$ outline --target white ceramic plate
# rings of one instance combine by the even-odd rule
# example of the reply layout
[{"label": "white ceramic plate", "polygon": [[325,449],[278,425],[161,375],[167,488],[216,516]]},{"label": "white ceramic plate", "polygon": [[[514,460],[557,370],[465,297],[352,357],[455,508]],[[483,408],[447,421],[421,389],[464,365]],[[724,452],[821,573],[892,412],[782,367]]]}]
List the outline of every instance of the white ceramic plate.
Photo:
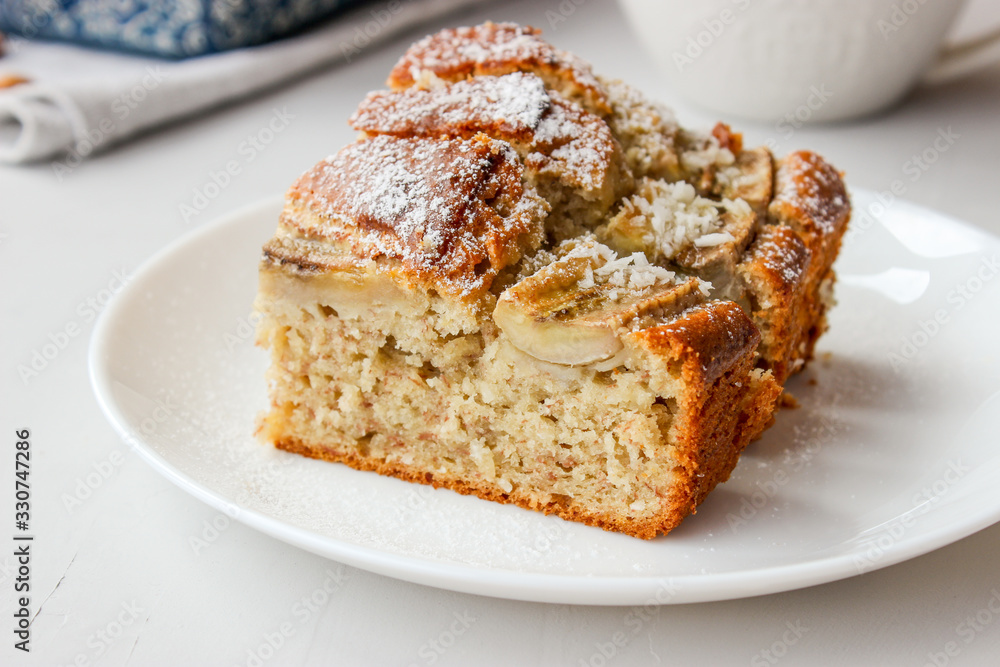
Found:
[{"label": "white ceramic plate", "polygon": [[747,450],[732,477],[671,535],[647,542],[522,510],[284,453],[260,444],[253,436],[255,415],[265,406],[265,353],[253,346],[251,312],[260,246],[274,230],[281,201],[275,199],[241,210],[180,240],[148,262],[105,312],[94,333],[90,356],[92,381],[101,406],[116,428],[158,471],[206,503],[271,536],[344,563],[405,580],[469,593],[536,601],[595,604],[683,603],[765,594],[826,582],[887,566],[946,545],[1000,520],[1000,453],[995,417],[1000,407],[1000,278],[1000,241],[940,215],[900,201],[885,209],[870,193],[857,192],[854,231],[838,263],[838,300],[816,361],[789,385],[802,407],[781,411],[774,426]]}]

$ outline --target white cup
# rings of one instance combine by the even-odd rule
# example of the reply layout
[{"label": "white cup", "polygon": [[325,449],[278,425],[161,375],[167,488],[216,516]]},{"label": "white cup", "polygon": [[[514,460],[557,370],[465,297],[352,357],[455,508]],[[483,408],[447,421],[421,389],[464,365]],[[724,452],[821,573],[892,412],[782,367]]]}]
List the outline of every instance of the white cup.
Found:
[{"label": "white cup", "polygon": [[758,120],[778,121],[796,113],[799,121],[835,121],[865,115],[886,108],[903,97],[922,78],[937,80],[954,77],[1000,57],[1000,29],[973,43],[955,45],[942,51],[943,40],[965,0],[619,0],[634,29],[675,90],[690,101],[716,111]]}]

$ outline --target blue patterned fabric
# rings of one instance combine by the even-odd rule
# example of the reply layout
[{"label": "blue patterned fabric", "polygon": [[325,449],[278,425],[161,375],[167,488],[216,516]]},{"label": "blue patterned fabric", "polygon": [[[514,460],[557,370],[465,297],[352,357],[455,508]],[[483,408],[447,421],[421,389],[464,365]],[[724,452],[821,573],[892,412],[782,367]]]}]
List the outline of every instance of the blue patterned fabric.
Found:
[{"label": "blue patterned fabric", "polygon": [[259,44],[287,35],[334,12],[366,0],[8,0],[0,0],[0,31],[31,38],[40,38],[74,42],[118,50],[176,58],[188,57]]}]

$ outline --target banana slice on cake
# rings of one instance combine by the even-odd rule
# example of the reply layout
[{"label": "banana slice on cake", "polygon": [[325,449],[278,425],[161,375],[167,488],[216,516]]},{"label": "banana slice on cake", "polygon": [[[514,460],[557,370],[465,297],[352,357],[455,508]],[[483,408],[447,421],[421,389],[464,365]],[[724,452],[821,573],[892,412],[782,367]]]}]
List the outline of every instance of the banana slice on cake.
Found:
[{"label": "banana slice on cake", "polygon": [[738,154],[733,164],[722,168],[716,175],[716,182],[712,190],[719,196],[733,200],[740,199],[745,201],[759,214],[763,215],[773,196],[774,190],[774,159],[767,147],[760,147],[743,151]]},{"label": "banana slice on cake", "polygon": [[592,239],[564,247],[561,257],[506,290],[499,299],[492,318],[516,348],[540,360],[563,365],[582,365],[609,359],[622,349],[621,334],[653,325],[705,300],[708,284],[696,278],[680,278],[672,272],[650,264],[642,253],[619,258],[615,252]]}]

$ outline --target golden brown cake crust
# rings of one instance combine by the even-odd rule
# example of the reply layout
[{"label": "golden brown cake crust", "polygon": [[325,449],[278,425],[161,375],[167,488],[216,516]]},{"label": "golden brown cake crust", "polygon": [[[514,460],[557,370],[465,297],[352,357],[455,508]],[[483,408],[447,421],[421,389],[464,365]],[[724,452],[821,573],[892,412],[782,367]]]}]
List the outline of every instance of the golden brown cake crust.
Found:
[{"label": "golden brown cake crust", "polygon": [[527,168],[537,172],[550,171],[568,185],[589,191],[605,189],[616,168],[617,156],[621,149],[606,123],[599,117],[574,104],[550,95],[539,77],[531,73],[514,72],[500,76],[486,75],[431,87],[369,93],[350,120],[352,127],[369,135],[386,134],[402,137],[471,137],[480,132],[518,146]]},{"label": "golden brown cake crust", "polygon": [[400,90],[370,92],[349,120],[354,129],[371,134],[392,134],[398,136],[471,136],[479,132],[510,141],[523,142],[532,140],[543,115],[551,105],[551,99],[542,80],[532,73],[515,72],[500,76],[482,76],[427,88],[412,87]]},{"label": "golden brown cake crust", "polygon": [[[676,456],[688,482],[671,500],[670,518],[677,522],[659,527],[661,532],[667,532],[695,509],[717,485],[727,480],[745,447],[771,423],[775,402],[782,389],[769,374],[751,375],[754,353],[760,338],[759,332],[741,308],[732,302],[714,301],[692,309],[673,322],[632,335],[634,340],[664,365],[681,364],[684,387],[678,412]],[[755,387],[749,392],[742,386],[749,374]],[[654,534],[636,536],[650,538]]]},{"label": "golden brown cake crust", "polygon": [[770,215],[775,219],[790,226],[801,234],[814,256],[814,265],[829,267],[837,253],[850,216],[850,201],[840,174],[819,156],[809,151],[799,151],[790,154],[779,162],[775,177],[775,192],[769,208]]},{"label": "golden brown cake crust", "polygon": [[328,244],[323,244],[314,240],[297,238],[286,236],[275,236],[264,244],[262,255],[262,264],[275,263],[298,273],[323,273],[349,270],[357,266],[357,260],[352,256],[338,252]]},{"label": "golden brown cake crust", "polygon": [[[282,219],[284,225],[299,234],[341,246],[360,261],[383,257],[398,261],[414,281],[460,297],[488,289],[498,272],[519,258],[524,237],[531,235],[534,208],[523,208],[522,166],[508,146],[481,134],[468,140],[429,139],[380,136],[358,141],[303,174],[287,193],[288,210]],[[299,214],[301,208],[306,208],[311,215]]]},{"label": "golden brown cake crust", "polygon": [[516,491],[504,492],[492,485],[477,483],[470,480],[439,475],[401,464],[390,463],[358,455],[351,450],[350,442],[340,449],[333,443],[306,443],[296,438],[286,438],[274,440],[275,447],[297,454],[326,461],[345,464],[357,470],[374,472],[409,482],[427,484],[435,488],[441,488],[499,503],[516,505],[528,510],[539,511],[572,521],[645,539],[651,539],[676,527],[694,508],[680,502],[666,511],[657,520],[641,522],[612,518],[591,512],[580,506],[561,499],[543,503],[538,502],[537,497]]},{"label": "golden brown cake crust", "polygon": [[850,216],[850,201],[840,174],[819,156],[809,151],[797,151],[778,161],[774,182],[774,196],[768,207],[769,224],[762,229],[740,270],[756,293],[755,318],[765,328],[764,341],[777,381],[783,384],[790,375],[802,369],[811,358],[815,342],[826,328],[825,313],[829,303],[823,291],[832,285],[833,275],[831,267],[838,253]]},{"label": "golden brown cake crust", "polygon": [[505,74],[516,71],[530,71],[544,79],[549,86],[559,89],[570,97],[578,99],[595,113],[608,113],[610,109],[605,92],[586,63],[574,55],[559,50],[540,38],[540,31],[535,28],[508,23],[487,23],[477,26],[442,30],[415,43],[401,58],[392,70],[387,83],[393,89],[406,88],[417,83],[421,72],[426,71],[446,80],[460,80],[472,76]]},{"label": "golden brown cake crust", "polygon": [[751,356],[760,340],[760,333],[740,307],[732,302],[714,301],[688,309],[683,316],[665,324],[641,330],[629,335],[639,346],[667,364],[676,363],[681,365],[683,382],[690,388],[706,387],[712,384],[728,369],[734,366],[742,358]]}]

